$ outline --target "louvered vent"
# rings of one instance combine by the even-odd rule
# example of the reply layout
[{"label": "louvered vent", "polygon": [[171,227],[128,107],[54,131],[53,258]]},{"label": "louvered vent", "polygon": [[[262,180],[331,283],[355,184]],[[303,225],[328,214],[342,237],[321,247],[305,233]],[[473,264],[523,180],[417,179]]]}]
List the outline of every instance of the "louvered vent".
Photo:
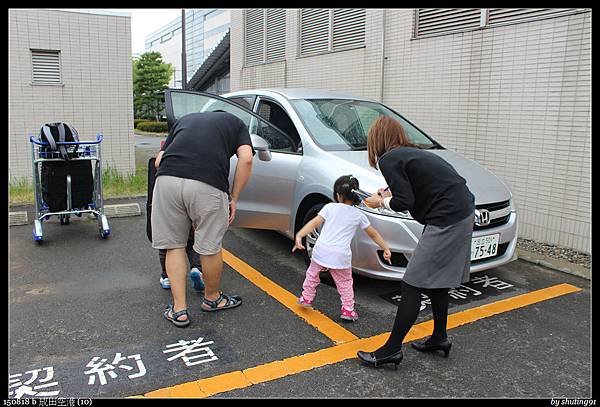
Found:
[{"label": "louvered vent", "polygon": [[269,62],[283,59],[285,55],[286,25],[286,9],[266,9],[266,62]]},{"label": "louvered vent", "polygon": [[449,32],[479,27],[481,18],[481,9],[477,9],[473,8],[469,9],[444,9],[422,8],[417,10],[417,18],[415,30],[415,36],[418,37]]},{"label": "louvered vent", "polygon": [[493,8],[489,9],[489,17],[488,24],[493,25],[513,22],[517,22],[532,19],[560,14],[577,10],[573,8],[556,9],[558,8],[550,8],[542,9],[544,8],[535,9],[531,8],[527,9]]},{"label": "louvered vent", "polygon": [[245,13],[245,43],[246,65],[250,65],[262,63],[264,62],[264,15],[263,9],[248,9]]},{"label": "louvered vent", "polygon": [[334,9],[333,14],[333,50],[337,50],[349,48],[354,48],[364,46],[365,42],[365,33],[366,11],[365,9]]},{"label": "louvered vent", "polygon": [[61,84],[60,60],[59,55],[59,51],[36,51],[32,50],[32,67],[33,77],[32,82],[36,84]]},{"label": "louvered vent", "polygon": [[330,11],[327,9],[301,9],[301,48],[300,52],[302,56],[328,51],[329,47]]}]

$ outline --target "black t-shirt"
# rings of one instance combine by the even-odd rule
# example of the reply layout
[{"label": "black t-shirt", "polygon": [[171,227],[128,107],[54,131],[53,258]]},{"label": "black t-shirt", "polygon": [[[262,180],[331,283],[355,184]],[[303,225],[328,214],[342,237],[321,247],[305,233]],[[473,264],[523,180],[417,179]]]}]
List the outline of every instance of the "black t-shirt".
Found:
[{"label": "black t-shirt", "polygon": [[221,112],[190,113],[177,120],[171,129],[162,149],[164,152],[156,176],[167,175],[183,178],[197,180],[213,186],[225,192],[229,192],[229,178],[230,159],[241,145],[252,145],[250,136],[247,128],[243,121],[231,113]]},{"label": "black t-shirt", "polygon": [[416,221],[422,224],[429,224],[437,226],[449,226],[465,218],[474,212],[474,197],[466,185],[466,182],[447,161],[431,152],[411,147],[401,147],[389,151],[381,157],[378,164],[392,192],[392,198],[390,202],[390,208],[396,211],[408,210]]}]

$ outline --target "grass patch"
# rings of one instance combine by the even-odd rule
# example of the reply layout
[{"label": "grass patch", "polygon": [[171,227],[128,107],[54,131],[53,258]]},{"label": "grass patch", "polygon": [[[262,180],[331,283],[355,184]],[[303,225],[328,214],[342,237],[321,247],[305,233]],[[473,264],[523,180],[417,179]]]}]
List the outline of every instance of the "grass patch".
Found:
[{"label": "grass patch", "polygon": [[118,172],[113,168],[108,167],[104,172],[103,177],[103,194],[105,198],[128,196],[143,194],[147,192],[147,177],[148,172],[146,166],[138,166],[134,174],[124,176]]},{"label": "grass patch", "polygon": [[9,205],[13,205],[34,203],[34,195],[32,185],[30,181],[26,179],[21,179],[9,184]]},{"label": "grass patch", "polygon": [[[104,170],[103,177],[103,193],[104,199],[109,198],[130,196],[143,194],[147,193],[147,166],[137,166],[135,174],[127,175],[123,175],[117,172],[114,168],[108,167]],[[34,203],[34,195],[32,183],[26,179],[21,179],[9,184],[9,205],[25,205]]]}]

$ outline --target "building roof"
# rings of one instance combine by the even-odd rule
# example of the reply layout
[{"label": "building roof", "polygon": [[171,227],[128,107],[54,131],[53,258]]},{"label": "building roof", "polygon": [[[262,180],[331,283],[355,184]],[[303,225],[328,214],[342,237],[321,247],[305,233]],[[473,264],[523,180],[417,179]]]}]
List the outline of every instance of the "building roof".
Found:
[{"label": "building roof", "polygon": [[225,35],[197,70],[188,82],[187,89],[197,90],[201,89],[213,76],[224,68],[229,66],[230,54],[230,29],[228,29]]},{"label": "building roof", "polygon": [[87,14],[102,15],[116,16],[123,17],[127,17],[131,18],[131,12],[124,12],[107,10],[97,9],[39,9],[42,10],[48,10],[57,11],[70,12]]}]

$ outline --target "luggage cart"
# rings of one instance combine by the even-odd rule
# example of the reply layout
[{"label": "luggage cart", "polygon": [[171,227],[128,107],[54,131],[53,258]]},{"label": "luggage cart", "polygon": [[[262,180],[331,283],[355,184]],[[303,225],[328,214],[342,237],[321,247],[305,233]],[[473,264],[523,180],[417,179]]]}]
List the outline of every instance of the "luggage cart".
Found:
[{"label": "luggage cart", "polygon": [[42,223],[53,215],[59,216],[61,226],[68,224],[71,214],[80,217],[85,213],[93,214],[98,222],[99,233],[102,238],[107,238],[110,234],[109,224],[103,208],[102,177],[101,143],[103,138],[103,134],[98,134],[95,141],[59,142],[55,142],[59,146],[64,146],[71,150],[68,155],[70,161],[94,161],[93,182],[93,190],[92,201],[83,207],[73,208],[72,202],[71,175],[66,175],[66,210],[52,212],[43,198],[41,176],[42,163],[56,161],[66,161],[58,150],[50,150],[48,142],[41,141],[40,137],[30,136],[31,149],[32,153],[34,196],[36,212],[36,218],[34,222],[33,239],[41,244],[43,240],[43,234]]}]

